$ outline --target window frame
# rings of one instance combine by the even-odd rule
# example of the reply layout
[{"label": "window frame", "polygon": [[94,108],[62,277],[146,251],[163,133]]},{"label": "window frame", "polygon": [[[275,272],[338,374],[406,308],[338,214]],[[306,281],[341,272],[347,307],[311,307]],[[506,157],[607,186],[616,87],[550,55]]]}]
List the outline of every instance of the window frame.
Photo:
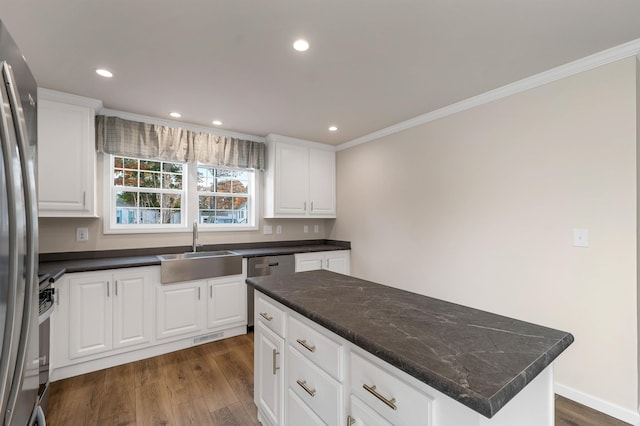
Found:
[{"label": "window frame", "polygon": [[[122,189],[115,187],[113,178],[114,162],[115,157],[136,158],[124,155],[101,154],[103,163],[103,216],[104,234],[131,234],[191,232],[193,224],[199,217],[197,181],[197,174],[198,162],[167,161],[183,164],[183,176],[182,189],[183,199],[181,205],[182,212],[180,224],[116,224],[116,213],[115,192]],[[254,231],[259,229],[258,223],[260,178],[258,170],[247,169],[250,173],[248,200],[248,224],[242,224],[202,224],[198,223],[199,231],[204,232],[225,232]],[[203,165],[201,166],[233,170],[233,168]],[[142,158],[138,160],[152,160]]]}]

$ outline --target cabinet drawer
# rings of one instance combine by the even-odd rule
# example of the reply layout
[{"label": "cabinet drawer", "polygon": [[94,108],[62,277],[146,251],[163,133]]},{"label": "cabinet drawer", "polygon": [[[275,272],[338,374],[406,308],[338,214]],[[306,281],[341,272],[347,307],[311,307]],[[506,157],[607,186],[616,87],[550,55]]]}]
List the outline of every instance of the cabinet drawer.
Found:
[{"label": "cabinet drawer", "polygon": [[280,336],[284,338],[285,317],[285,313],[274,305],[266,300],[259,292],[255,292],[255,317],[270,329]]},{"label": "cabinet drawer", "polygon": [[295,349],[290,346],[287,353],[288,359],[287,385],[289,389],[293,390],[298,397],[308,406],[325,422],[329,424],[341,424],[342,414],[343,411],[341,406],[342,396],[342,390],[341,385],[320,369],[308,360]]},{"label": "cabinet drawer", "polygon": [[287,394],[287,414],[286,418],[288,424],[293,425],[318,426],[325,426],[325,423],[289,388]]},{"label": "cabinet drawer", "polygon": [[[429,426],[433,424],[432,417],[432,407],[433,399],[416,389],[359,355],[352,352],[350,357],[351,365],[350,371],[351,385],[351,392],[393,424],[397,426],[407,425],[415,425],[418,419],[421,425]],[[365,389],[366,385],[370,390]]]},{"label": "cabinet drawer", "polygon": [[290,344],[296,348],[308,358],[327,372],[332,376],[340,381],[343,379],[343,369],[341,353],[342,346],[333,340],[308,325],[289,315],[288,324],[288,337]]}]

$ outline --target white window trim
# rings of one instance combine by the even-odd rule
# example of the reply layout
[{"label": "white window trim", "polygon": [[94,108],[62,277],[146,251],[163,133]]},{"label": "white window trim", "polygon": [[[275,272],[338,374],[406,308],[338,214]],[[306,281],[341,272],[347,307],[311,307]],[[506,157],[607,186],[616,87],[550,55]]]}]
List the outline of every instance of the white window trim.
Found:
[{"label": "white window trim", "polygon": [[[185,167],[186,187],[183,179],[184,196],[186,203],[184,207],[184,216],[181,224],[166,224],[162,225],[152,224],[119,225],[115,223],[115,205],[112,205],[113,192],[114,188],[111,176],[114,155],[103,154],[103,234],[152,234],[192,232],[192,223],[198,219],[197,163],[192,162],[184,163]],[[260,182],[259,172],[257,170],[252,173],[253,177],[253,200],[249,200],[249,209],[250,223],[245,225],[211,224],[198,224],[199,232],[231,232],[254,231],[259,229],[258,208],[259,204]]]}]

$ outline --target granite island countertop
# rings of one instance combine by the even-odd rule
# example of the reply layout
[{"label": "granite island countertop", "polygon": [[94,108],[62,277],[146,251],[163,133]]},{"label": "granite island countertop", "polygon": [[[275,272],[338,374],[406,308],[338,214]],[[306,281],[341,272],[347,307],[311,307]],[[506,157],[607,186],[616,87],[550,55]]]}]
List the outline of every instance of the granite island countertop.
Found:
[{"label": "granite island countertop", "polygon": [[573,342],[573,336],[569,333],[502,316],[344,275],[322,270],[298,273],[289,275],[250,278],[246,281],[261,292],[392,365],[485,416],[490,418],[530,382]]}]

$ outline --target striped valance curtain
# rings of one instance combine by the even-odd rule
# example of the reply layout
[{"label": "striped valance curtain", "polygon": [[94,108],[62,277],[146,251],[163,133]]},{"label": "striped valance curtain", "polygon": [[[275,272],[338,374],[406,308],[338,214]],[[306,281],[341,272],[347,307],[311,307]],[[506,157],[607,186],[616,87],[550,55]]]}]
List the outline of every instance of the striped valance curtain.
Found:
[{"label": "striped valance curtain", "polygon": [[99,115],[96,118],[96,148],[97,152],[141,158],[171,161],[195,161],[213,166],[264,170],[265,143],[245,140],[202,132],[189,131],[184,129],[127,120],[118,117]]}]

